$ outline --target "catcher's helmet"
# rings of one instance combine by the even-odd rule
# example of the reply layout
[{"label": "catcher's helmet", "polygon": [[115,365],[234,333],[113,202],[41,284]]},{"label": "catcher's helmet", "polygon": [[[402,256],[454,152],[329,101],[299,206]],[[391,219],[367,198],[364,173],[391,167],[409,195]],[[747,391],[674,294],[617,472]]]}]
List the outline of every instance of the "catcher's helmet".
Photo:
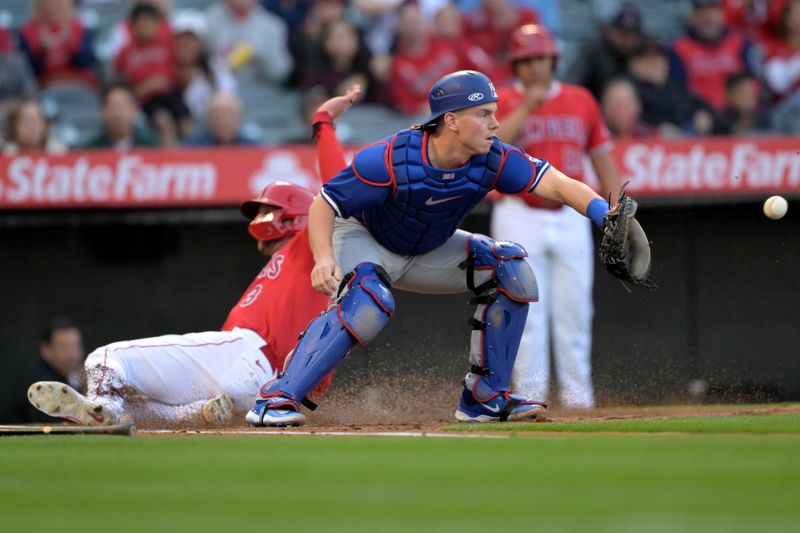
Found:
[{"label": "catcher's helmet", "polygon": [[509,57],[511,62],[517,61],[533,57],[539,57],[544,56],[549,57],[558,58],[559,52],[554,38],[548,29],[541,25],[531,24],[527,24],[518,28],[512,33],[510,46]]},{"label": "catcher's helmet", "polygon": [[435,124],[437,119],[447,113],[474,106],[499,101],[494,85],[488,77],[480,72],[468,70],[462,70],[444,76],[433,85],[429,93],[429,103],[432,115],[423,123],[423,127]]},{"label": "catcher's helmet", "polygon": [[[251,220],[248,230],[252,237],[260,241],[268,241],[291,236],[301,231],[308,225],[308,210],[314,197],[307,189],[299,185],[278,181],[267,185],[258,198],[246,201],[241,204],[240,210],[245,217]],[[259,215],[259,210],[262,205],[274,207],[273,211],[265,215]]]}]

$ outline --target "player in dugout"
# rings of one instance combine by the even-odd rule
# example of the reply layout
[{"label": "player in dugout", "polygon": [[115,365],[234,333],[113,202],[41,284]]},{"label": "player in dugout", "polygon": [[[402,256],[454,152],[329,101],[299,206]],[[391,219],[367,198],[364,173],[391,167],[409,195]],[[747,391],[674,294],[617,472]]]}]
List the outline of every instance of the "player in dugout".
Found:
[{"label": "player in dugout", "polygon": [[[270,259],[229,314],[221,330],[116,342],[96,349],[87,358],[85,364],[88,382],[86,397],[64,383],[48,381],[34,383],[28,389],[28,399],[39,411],[89,426],[140,423],[179,425],[225,425],[249,408],[262,383],[274,378],[303,329],[331,303],[329,295],[315,291],[308,281],[314,262],[309,246],[307,220],[313,194],[303,187],[285,182],[276,182],[267,186],[258,198],[244,202],[241,207],[242,214],[251,221],[247,231],[256,239],[259,252]],[[345,161],[333,128],[333,120],[349,109],[361,93],[360,85],[354,85],[345,95],[329,99],[319,107],[313,121],[320,172],[324,183],[345,166]],[[332,380],[329,375],[315,384],[313,397],[322,396]]]},{"label": "player in dugout", "polygon": [[[495,135],[499,127],[496,116],[498,97],[493,84],[483,73],[459,70],[438,80],[429,91],[430,116],[422,125],[402,130],[357,152],[351,164],[327,183],[310,207],[309,236],[315,263],[311,281],[317,290],[337,298],[337,305],[310,323],[279,377],[263,385],[254,407],[247,413],[246,421],[253,426],[303,425],[307,418],[299,410],[307,395],[357,344],[367,345],[380,333],[396,310],[391,288],[430,294],[473,292],[477,309],[471,321],[470,365],[455,415],[458,421],[481,422],[533,419],[546,409],[545,403],[511,393],[509,383],[530,303],[538,300],[536,280],[522,246],[457,229],[466,216],[492,190],[525,198],[533,194],[568,205],[593,221],[609,235],[632,224],[610,224],[620,212],[587,186],[516,147],[501,142]],[[621,221],[634,221],[635,203]]]}]

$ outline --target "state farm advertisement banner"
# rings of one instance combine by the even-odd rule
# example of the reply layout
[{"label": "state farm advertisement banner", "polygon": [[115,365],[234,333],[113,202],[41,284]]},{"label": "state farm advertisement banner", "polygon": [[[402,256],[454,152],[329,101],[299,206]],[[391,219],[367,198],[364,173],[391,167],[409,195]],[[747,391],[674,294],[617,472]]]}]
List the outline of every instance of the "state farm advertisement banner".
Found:
[{"label": "state farm advertisement banner", "polygon": [[75,151],[63,156],[23,155],[10,158],[0,156],[0,208],[151,207],[182,207],[216,205],[237,205],[243,200],[258,195],[268,183],[280,180],[296,183],[316,191],[320,187],[314,146],[299,146],[284,149],[238,148],[211,150],[169,150],[145,149],[122,153],[107,151]]},{"label": "state farm advertisement banner", "polygon": [[621,143],[615,147],[614,155],[620,170],[622,182],[630,180],[628,191],[633,195],[643,196],[692,196],[800,193],[800,139],[787,137],[772,138],[719,138],[705,139],[701,142],[693,141],[669,141],[641,143]]},{"label": "state farm advertisement banner", "polygon": [[[108,151],[76,151],[63,156],[27,155],[0,158],[0,208],[13,209],[68,208],[181,207],[217,205],[237,205],[244,199],[255,196],[270,182],[282,180],[304,185],[315,191],[320,187],[314,146],[289,146],[277,148],[244,148],[185,150],[142,149],[124,153]],[[784,137],[748,139],[706,139],[701,142],[680,140],[651,142],[619,143],[613,152],[623,181],[631,180],[627,190],[638,197],[685,197],[731,195],[800,194],[800,140]]]}]

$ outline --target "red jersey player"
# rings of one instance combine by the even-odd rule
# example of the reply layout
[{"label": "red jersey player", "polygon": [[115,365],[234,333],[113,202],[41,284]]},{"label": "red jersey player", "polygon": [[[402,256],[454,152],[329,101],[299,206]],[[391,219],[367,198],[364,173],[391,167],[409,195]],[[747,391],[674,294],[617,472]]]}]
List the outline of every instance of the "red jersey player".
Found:
[{"label": "red jersey player", "polygon": [[[552,343],[562,405],[586,408],[594,405],[590,358],[591,344],[593,262],[593,243],[589,221],[571,209],[563,209],[561,204],[548,203],[528,195],[524,201],[514,197],[505,197],[496,203],[492,215],[492,237],[521,243],[525,248],[539,284],[541,306],[531,306],[512,378],[512,387],[526,397],[547,399],[550,379],[549,372],[550,334],[552,328]],[[510,57],[519,84],[500,90],[497,116],[500,121],[499,138],[547,160],[573,178],[584,180],[583,160],[588,155],[605,193],[616,199],[619,187],[619,177],[610,155],[611,141],[597,102],[588,90],[556,81],[553,77],[558,53],[553,37],[542,25],[524,25],[512,33]]]},{"label": "red jersey player", "polygon": [[[261,384],[275,378],[291,348],[308,323],[325,310],[330,302],[329,297],[314,290],[309,280],[314,262],[308,242],[307,211],[314,195],[300,186],[277,182],[266,187],[260,198],[242,203],[242,213],[251,220],[248,231],[258,242],[258,250],[271,258],[230,313],[221,331],[172,335],[113,343],[94,350],[87,358],[88,391],[86,397],[64,384],[53,382],[37,382],[29,388],[28,397],[35,407],[49,415],[62,417],[87,425],[110,425],[124,421],[179,424],[196,424],[204,421],[215,426],[231,422],[235,413],[247,411]],[[346,165],[331,121],[344,113],[360,95],[361,89],[356,85],[343,96],[333,98],[322,104],[313,119],[321,177],[325,183]],[[325,392],[330,381],[330,376],[317,388],[317,393]]]}]

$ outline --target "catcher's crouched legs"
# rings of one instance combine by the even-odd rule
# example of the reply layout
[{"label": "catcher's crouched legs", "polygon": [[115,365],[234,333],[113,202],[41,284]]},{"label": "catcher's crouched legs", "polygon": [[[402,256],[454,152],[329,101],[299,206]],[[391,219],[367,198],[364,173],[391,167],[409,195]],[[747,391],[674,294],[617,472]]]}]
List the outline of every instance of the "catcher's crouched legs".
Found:
[{"label": "catcher's crouched legs", "polygon": [[274,380],[262,386],[256,404],[246,415],[246,421],[252,426],[272,426],[303,425],[307,419],[299,411],[299,403],[312,406],[305,396],[342,360],[357,343],[365,345],[372,341],[383,328],[394,313],[395,307],[388,277],[381,267],[372,263],[361,263],[342,280],[343,290],[336,307],[331,308],[311,323],[285,365],[285,370]]},{"label": "catcher's crouched legs", "polygon": [[[468,285],[478,296],[471,301],[477,305],[476,313],[470,322],[473,326],[470,355],[471,370],[464,379],[464,388],[455,416],[459,421],[472,422],[504,421],[534,418],[546,408],[546,404],[512,394],[509,383],[528,311],[529,302],[536,302],[538,298],[538,289],[533,271],[525,260],[527,255],[523,247],[514,243],[496,241],[481,235],[473,235],[470,240],[470,254],[466,263]],[[474,270],[492,268],[496,276],[479,286],[475,286],[473,278]]]}]

